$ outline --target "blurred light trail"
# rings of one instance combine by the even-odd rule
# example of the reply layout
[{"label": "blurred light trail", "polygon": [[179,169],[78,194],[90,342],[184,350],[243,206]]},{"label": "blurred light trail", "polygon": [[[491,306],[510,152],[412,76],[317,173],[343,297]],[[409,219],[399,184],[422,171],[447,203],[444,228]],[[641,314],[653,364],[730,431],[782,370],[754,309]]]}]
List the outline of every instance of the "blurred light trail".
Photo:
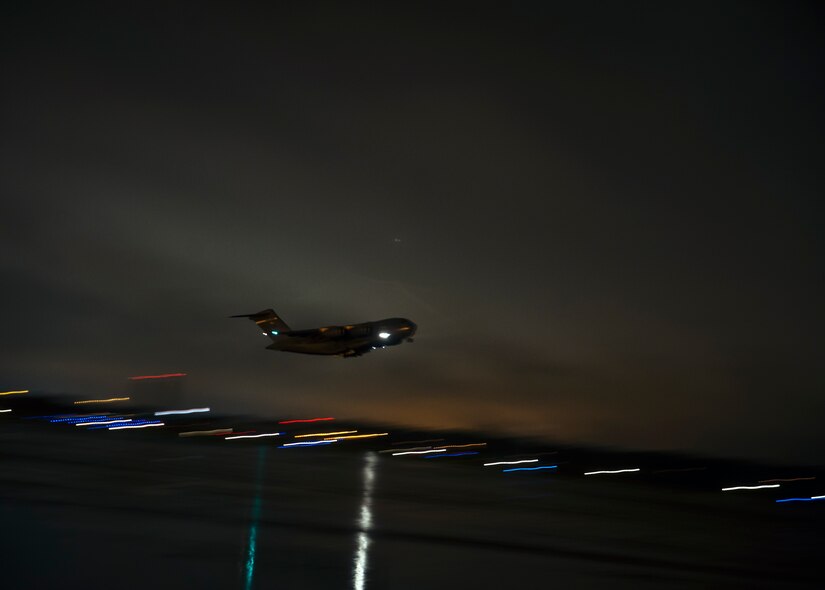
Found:
[{"label": "blurred light trail", "polygon": [[107,414],[108,415],[79,415],[50,419],[50,423],[74,423],[79,421],[99,419],[102,420],[113,417]]},{"label": "blurred light trail", "polygon": [[[367,438],[372,438],[377,437],[386,436],[390,433],[384,432],[386,433],[375,433],[355,435],[335,437],[335,439],[340,440],[358,439]],[[329,438],[325,439],[329,441]]]},{"label": "blurred light trail", "polygon": [[12,391],[0,392],[0,396],[12,395],[19,394],[24,394],[29,392],[29,390],[14,390]]},{"label": "blurred light trail", "polygon": [[428,439],[424,440],[406,441],[395,442],[391,445],[414,444],[423,444],[428,443],[441,442],[446,439],[440,438],[438,439]]},{"label": "blurred light trail", "polygon": [[249,538],[247,548],[247,557],[245,567],[245,581],[244,590],[252,590],[252,585],[256,553],[258,523],[260,518],[262,503],[261,485],[264,468],[266,446],[260,446],[258,453],[258,458],[257,473],[255,491],[255,496],[252,507]]},{"label": "blurred light trail", "polygon": [[323,421],[330,421],[336,419],[333,417],[323,417],[321,418],[303,419],[299,419],[283,421],[278,422],[278,424],[283,424],[304,423],[309,423]]},{"label": "blurred light trail", "polygon": [[0,413],[7,413],[12,412],[12,409],[0,409]]},{"label": "blurred light trail", "polygon": [[156,416],[169,415],[188,414],[195,413],[210,412],[209,406],[204,408],[195,408],[183,410],[171,410],[156,412],[153,414]]},{"label": "blurred light trail", "polygon": [[780,484],[772,484],[768,485],[746,486],[739,486],[723,488],[722,487],[721,491],[750,490],[762,489],[771,488],[776,488],[780,487]]},{"label": "blurred light trail", "polygon": [[825,500],[825,495],[821,495],[819,496],[813,496],[806,498],[794,498],[778,499],[774,501],[777,503],[794,502],[801,501],[806,502],[810,501]]},{"label": "blurred light trail", "polygon": [[158,427],[166,425],[162,422],[158,422],[156,423],[148,423],[136,425],[131,425],[117,426],[109,427],[108,430],[133,429],[143,428],[150,427]]},{"label": "blurred light trail", "polygon": [[789,482],[814,480],[817,478],[814,476],[810,477],[785,478],[770,479],[766,480],[761,480],[757,483]]},{"label": "blurred light trail", "polygon": [[585,472],[584,475],[610,474],[622,473],[631,472],[639,472],[641,468],[634,468],[632,469],[610,470],[606,470],[589,472]]},{"label": "blurred light trail", "polygon": [[486,446],[488,443],[471,443],[469,444],[447,445],[440,445],[436,448],[442,448],[446,449],[451,448],[466,448],[471,447]]},{"label": "blurred light trail", "polygon": [[233,428],[222,428],[224,429],[219,429],[196,431],[182,432],[177,434],[180,437],[207,436],[218,435],[222,435],[233,434]]},{"label": "blurred light trail", "polygon": [[363,471],[363,488],[359,522],[360,530],[357,536],[357,547],[355,559],[353,576],[354,590],[365,590],[368,555],[370,540],[368,533],[372,526],[372,494],[374,485],[375,473],[376,455],[368,453],[365,458],[365,463]]},{"label": "blurred light trail", "polygon": [[316,437],[329,436],[341,434],[350,434],[357,433],[357,430],[352,430],[348,431],[330,432],[319,433],[315,433],[295,435],[294,438]]},{"label": "blurred light trail", "polygon": [[113,398],[102,399],[82,400],[74,401],[73,404],[77,405],[81,404],[98,403],[107,403],[119,401],[125,401],[130,400],[130,397],[115,397]]},{"label": "blurred light trail", "polygon": [[243,435],[227,436],[224,440],[249,439],[265,437],[279,436],[284,433],[279,433],[267,433],[247,435]]},{"label": "blurred light trail", "polygon": [[503,469],[502,472],[528,471],[531,471],[547,469],[555,469],[559,466],[555,465],[550,466],[543,466],[531,467],[513,468]]},{"label": "blurred light trail", "polygon": [[128,379],[135,381],[140,380],[161,379],[183,377],[188,375],[185,373],[168,373],[170,374],[147,375],[129,377]]},{"label": "blurred light trail", "polygon": [[97,421],[93,421],[76,423],[73,425],[78,426],[101,425],[109,424],[120,423],[132,422],[132,419],[115,419],[117,420]]},{"label": "blurred light trail", "polygon": [[290,443],[286,443],[278,448],[298,447],[305,446],[311,446],[324,445],[333,443],[337,442],[337,439],[331,439],[333,440],[314,441],[298,442]]},{"label": "blurred light trail", "polygon": [[538,459],[529,459],[525,460],[507,461],[502,461],[487,463],[483,464],[483,466],[510,465],[520,464],[527,463],[533,463],[538,462]]},{"label": "blurred light trail", "polygon": [[409,455],[416,455],[432,453],[437,453],[446,452],[446,449],[433,449],[429,450],[415,451],[411,451],[397,452],[392,454],[392,456]]},{"label": "blurred light trail", "polygon": [[432,447],[427,446],[423,447],[416,447],[397,449],[386,449],[378,451],[378,453],[396,453],[400,451],[412,451],[425,450],[432,449]]},{"label": "blurred light trail", "polygon": [[470,455],[475,455],[480,454],[476,451],[471,451],[469,452],[450,453],[441,455],[430,455],[424,458],[426,459],[441,458],[450,457],[454,457]]}]

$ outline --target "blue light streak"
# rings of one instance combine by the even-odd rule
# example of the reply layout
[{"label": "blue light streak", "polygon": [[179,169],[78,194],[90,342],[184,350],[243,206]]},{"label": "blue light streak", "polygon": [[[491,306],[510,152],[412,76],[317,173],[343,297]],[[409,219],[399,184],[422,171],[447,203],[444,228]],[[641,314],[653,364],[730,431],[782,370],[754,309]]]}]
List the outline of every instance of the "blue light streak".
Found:
[{"label": "blue light streak", "polygon": [[502,470],[502,472],[528,471],[542,470],[547,469],[555,469],[559,466],[555,465],[550,466],[529,467],[519,468],[511,468]]},{"label": "blue light streak", "polygon": [[447,457],[453,457],[471,455],[476,455],[480,453],[476,452],[460,452],[458,453],[441,454],[435,455],[429,455],[423,458],[428,459],[433,459]]},{"label": "blue light streak", "polygon": [[818,497],[800,498],[793,498],[779,499],[775,500],[776,503],[795,502],[805,502],[821,500],[825,500],[825,496],[816,496]]}]

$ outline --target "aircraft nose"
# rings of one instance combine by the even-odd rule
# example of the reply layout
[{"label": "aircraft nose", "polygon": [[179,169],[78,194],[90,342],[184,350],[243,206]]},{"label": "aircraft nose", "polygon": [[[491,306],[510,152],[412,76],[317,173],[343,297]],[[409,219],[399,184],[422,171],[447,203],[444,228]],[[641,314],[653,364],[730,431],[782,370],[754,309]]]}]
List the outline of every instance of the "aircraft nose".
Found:
[{"label": "aircraft nose", "polygon": [[417,330],[417,326],[414,322],[408,321],[406,322],[406,326],[408,329],[406,335],[407,338],[411,338],[416,332]]}]

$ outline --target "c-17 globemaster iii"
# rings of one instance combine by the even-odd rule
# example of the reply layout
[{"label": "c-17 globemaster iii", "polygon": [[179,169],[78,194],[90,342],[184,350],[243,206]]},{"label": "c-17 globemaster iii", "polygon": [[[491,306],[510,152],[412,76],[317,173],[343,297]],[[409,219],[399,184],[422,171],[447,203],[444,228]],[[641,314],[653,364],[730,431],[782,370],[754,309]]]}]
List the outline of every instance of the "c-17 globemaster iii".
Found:
[{"label": "c-17 globemaster iii", "polygon": [[339,355],[345,357],[359,356],[375,349],[399,344],[406,341],[412,342],[417,328],[416,324],[405,318],[393,318],[356,324],[337,326],[331,326],[302,330],[292,330],[271,308],[256,313],[230,316],[234,318],[245,317],[255,322],[263,334],[273,341],[266,349],[306,354],[325,355]]}]

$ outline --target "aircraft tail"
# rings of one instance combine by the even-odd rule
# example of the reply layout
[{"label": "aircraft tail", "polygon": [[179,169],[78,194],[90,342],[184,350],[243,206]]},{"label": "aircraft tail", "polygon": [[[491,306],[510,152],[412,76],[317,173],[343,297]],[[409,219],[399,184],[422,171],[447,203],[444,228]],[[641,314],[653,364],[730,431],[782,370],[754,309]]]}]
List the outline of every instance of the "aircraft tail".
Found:
[{"label": "aircraft tail", "polygon": [[245,317],[255,322],[262,332],[270,336],[276,336],[282,333],[290,331],[290,327],[271,309],[268,309],[252,314],[233,315],[232,318],[238,318]]}]

